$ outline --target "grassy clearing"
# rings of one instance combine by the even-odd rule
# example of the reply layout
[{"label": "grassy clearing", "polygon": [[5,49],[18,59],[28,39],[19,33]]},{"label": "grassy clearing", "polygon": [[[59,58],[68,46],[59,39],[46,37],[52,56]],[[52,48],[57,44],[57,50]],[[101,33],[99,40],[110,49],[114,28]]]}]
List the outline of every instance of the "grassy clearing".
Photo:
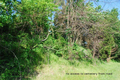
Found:
[{"label": "grassy clearing", "polygon": [[[61,58],[56,57],[58,56],[53,55],[52,54],[50,58],[51,62],[49,65],[45,65],[42,67],[45,67],[41,69],[41,66],[38,67],[37,70],[39,73],[38,75],[32,78],[32,80],[120,80],[120,67],[119,69],[120,64],[120,63],[119,63],[112,61],[108,63],[107,62],[105,63],[96,63],[96,65],[93,65],[87,62],[79,62],[75,61],[75,65],[70,65],[68,61]],[[66,73],[95,73],[98,75],[92,75],[94,74],[90,75],[91,74],[85,75],[79,75],[81,74],[77,75],[66,75]],[[106,74],[101,75],[103,74],[100,75],[99,73],[113,73],[108,75],[109,74],[104,75]]]}]

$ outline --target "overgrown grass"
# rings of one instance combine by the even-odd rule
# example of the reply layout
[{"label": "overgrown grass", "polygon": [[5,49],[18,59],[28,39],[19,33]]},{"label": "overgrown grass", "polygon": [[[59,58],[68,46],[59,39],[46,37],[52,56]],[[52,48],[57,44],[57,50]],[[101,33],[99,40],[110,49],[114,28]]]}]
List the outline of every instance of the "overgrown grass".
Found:
[{"label": "overgrown grass", "polygon": [[[53,54],[51,54],[50,59],[51,60],[50,63],[51,64],[39,66],[37,69],[37,71],[40,73],[36,76],[32,77],[32,80],[119,80],[120,78],[120,67],[119,69],[120,63],[113,61],[112,61],[108,63],[107,62],[101,63],[91,64],[88,62],[83,61],[81,62],[75,61],[75,64],[73,65],[70,64],[69,61],[65,60],[62,58],[60,58],[56,56]],[[98,75],[89,75],[91,74],[85,75],[80,75],[82,73],[95,73]],[[70,73],[81,73],[78,75],[71,75]],[[104,73],[106,74],[101,75],[103,74],[100,75],[99,73]],[[113,73],[108,75],[107,73]],[[69,73],[69,74],[68,76],[66,73]]]}]

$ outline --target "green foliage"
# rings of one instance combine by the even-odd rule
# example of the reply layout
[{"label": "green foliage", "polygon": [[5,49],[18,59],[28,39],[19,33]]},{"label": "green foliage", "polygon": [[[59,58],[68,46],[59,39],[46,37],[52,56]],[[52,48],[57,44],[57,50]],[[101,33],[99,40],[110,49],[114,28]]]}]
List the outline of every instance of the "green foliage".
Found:
[{"label": "green foliage", "polygon": [[100,5],[94,9],[97,10],[95,11],[100,12],[102,10],[101,5]]},{"label": "green foliage", "polygon": [[[47,51],[47,49],[42,48],[44,47],[39,46],[33,49],[34,46],[42,42],[40,41],[47,35],[45,35],[48,30],[50,25],[49,26],[50,21],[48,17],[51,17],[52,15],[52,11],[55,11],[57,6],[52,3],[51,1],[53,0],[24,0],[20,3],[15,0],[7,0],[5,1],[1,1],[0,4],[2,3],[1,7],[0,8],[0,30],[0,65],[1,63],[0,70],[0,79],[2,80],[6,80],[11,79],[9,80],[18,79],[23,79],[26,77],[24,76],[32,75],[36,66],[40,64],[43,64],[46,58],[44,53],[48,52]],[[40,30],[40,28],[42,28],[41,30],[42,34],[39,33],[41,31]],[[42,36],[41,39],[39,36]],[[43,28],[43,32],[42,30]],[[37,32],[35,31],[39,31]]]},{"label": "green foliage", "polygon": [[[118,15],[118,11],[117,9],[113,9],[110,11],[105,11],[101,12],[102,8],[101,10],[101,6],[99,6],[95,8],[89,6],[85,9],[88,11],[93,12],[93,14],[91,13],[86,14],[89,16],[89,17],[87,21],[91,22],[92,23],[96,25],[91,27],[93,28],[90,29],[90,34],[95,35],[98,37],[95,37],[99,39],[98,40],[103,38],[103,39],[99,44],[100,46],[98,47],[99,51],[99,53],[96,53],[96,55],[100,53],[100,59],[105,59],[109,57],[111,57],[111,53],[112,47],[113,49],[116,45],[120,45],[117,43],[116,42],[115,38],[117,33],[118,35],[119,33],[119,24]],[[100,35],[98,36],[96,35]]]},{"label": "green foliage", "polygon": [[[22,2],[18,2],[17,0],[3,0],[5,1],[0,1],[0,51],[0,79],[3,80],[13,80],[22,79],[24,80],[26,76],[32,75],[35,71],[36,66],[44,64],[49,64],[53,62],[51,61],[61,62],[56,60],[60,59],[58,58],[60,57],[69,60],[70,64],[75,65],[79,65],[76,61],[87,61],[91,63],[93,61],[92,56],[92,48],[91,50],[81,46],[76,43],[72,43],[74,44],[67,42],[69,41],[65,36],[69,35],[73,31],[69,31],[73,28],[66,29],[66,32],[69,32],[64,34],[62,33],[56,32],[55,33],[56,29],[54,25],[49,25],[53,22],[49,19],[53,16],[53,12],[58,11],[58,6],[53,3],[53,0],[22,0]],[[90,26],[87,24],[84,25],[89,27],[88,28],[88,34],[89,36],[89,33],[92,38],[96,35],[101,34],[97,38],[101,36],[103,40],[101,43],[99,53],[100,51],[100,56],[98,56],[102,59],[106,59],[109,56],[111,56],[111,51],[113,47],[117,44],[118,45],[118,49],[120,48],[120,35],[119,31],[120,31],[119,25],[120,27],[120,22],[118,19],[118,10],[116,9],[112,9],[111,11],[101,12],[101,6],[96,7],[96,8],[92,7],[92,3],[89,3],[85,9],[84,6],[85,6],[83,2],[85,0],[81,0],[79,1],[73,1],[76,3],[73,5],[78,5],[83,12],[86,12],[85,16],[89,17],[88,18],[84,17],[80,18],[81,22],[85,22],[83,21],[89,22],[95,24],[95,25]],[[120,50],[119,50],[115,53],[118,53],[115,55],[119,55],[120,51]],[[94,15],[88,12],[95,12]],[[100,25],[100,28],[98,24],[96,28],[96,25],[98,22]],[[71,39],[74,36],[70,35]],[[53,31],[48,33],[49,29],[51,31]],[[59,13],[55,15],[59,16]],[[103,24],[108,24],[107,26]],[[80,22],[76,23],[77,24]]]},{"label": "green foliage", "polygon": [[63,37],[61,37],[58,33],[58,39],[54,39],[52,36],[49,36],[48,40],[42,45],[47,46],[48,46],[47,49],[54,51],[55,54],[61,57],[63,57],[66,53],[65,54],[66,49],[66,45],[67,43]]},{"label": "green foliage", "polygon": [[115,46],[115,43],[113,38],[112,35],[110,36],[107,35],[107,36],[101,45],[102,47],[100,50],[101,56],[101,60],[103,58],[104,59],[108,57],[110,57],[112,48],[113,47]]},{"label": "green foliage", "polygon": [[75,59],[78,59],[78,61],[86,61],[91,62],[92,60],[91,50],[87,49],[83,48],[85,47],[80,46],[75,43],[73,47],[72,54],[73,54]]}]

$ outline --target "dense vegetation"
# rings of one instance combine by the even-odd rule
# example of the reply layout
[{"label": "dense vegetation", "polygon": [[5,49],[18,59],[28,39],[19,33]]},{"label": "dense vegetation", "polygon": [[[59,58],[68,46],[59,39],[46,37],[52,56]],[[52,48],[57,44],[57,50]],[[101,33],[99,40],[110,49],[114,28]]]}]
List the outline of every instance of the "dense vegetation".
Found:
[{"label": "dense vegetation", "polygon": [[95,8],[94,8],[90,2],[85,3],[84,0],[65,0],[67,1],[59,0],[24,0],[20,1],[14,0],[2,0],[4,1],[0,1],[0,79],[5,80],[14,80],[21,79],[19,80],[26,78],[25,76],[31,75],[35,73],[35,69],[37,65],[47,64],[51,63],[50,54],[54,54],[67,60],[71,63],[74,64],[74,60],[82,61],[85,60],[91,63],[96,63],[96,59],[109,62],[112,58],[113,59],[117,61],[120,61],[120,57],[119,59],[120,53],[120,22],[118,18],[118,11],[117,9],[113,9],[110,11],[102,11],[101,5]]}]

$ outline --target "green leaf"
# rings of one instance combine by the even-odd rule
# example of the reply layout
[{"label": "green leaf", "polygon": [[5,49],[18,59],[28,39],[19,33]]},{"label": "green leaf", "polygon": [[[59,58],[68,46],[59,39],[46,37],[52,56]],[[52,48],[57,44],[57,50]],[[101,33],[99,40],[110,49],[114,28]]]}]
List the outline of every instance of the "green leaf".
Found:
[{"label": "green leaf", "polygon": [[3,25],[4,24],[0,23],[0,27],[3,27]]}]

